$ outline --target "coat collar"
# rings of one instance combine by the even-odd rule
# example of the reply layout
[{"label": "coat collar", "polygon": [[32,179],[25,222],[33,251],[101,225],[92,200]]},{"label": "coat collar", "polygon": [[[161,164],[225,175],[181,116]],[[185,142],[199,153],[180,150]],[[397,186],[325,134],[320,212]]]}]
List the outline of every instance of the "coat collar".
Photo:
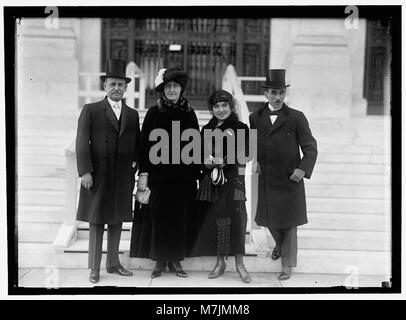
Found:
[{"label": "coat collar", "polygon": [[103,109],[105,112],[106,117],[108,118],[112,125],[119,134],[120,137],[123,133],[125,129],[128,119],[128,108],[129,108],[126,104],[122,102],[121,115],[121,126],[119,129],[118,122],[116,116],[111,107],[109,101],[108,103],[107,96],[102,100]]},{"label": "coat collar", "polygon": [[270,118],[267,113],[266,110],[268,107],[268,103],[264,103],[266,104],[260,109],[258,114],[259,116],[259,121],[261,125],[264,129],[268,131],[268,135],[271,134],[285,123],[289,114],[289,107],[285,104],[284,103],[279,114],[274,123],[272,125]]}]

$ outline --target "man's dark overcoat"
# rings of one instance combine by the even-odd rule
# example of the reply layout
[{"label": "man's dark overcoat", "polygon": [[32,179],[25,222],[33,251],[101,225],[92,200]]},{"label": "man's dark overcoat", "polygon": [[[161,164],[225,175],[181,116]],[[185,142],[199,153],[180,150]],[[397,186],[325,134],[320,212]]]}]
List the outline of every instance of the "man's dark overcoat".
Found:
[{"label": "man's dark overcoat", "polygon": [[77,216],[77,220],[98,224],[116,224],[120,222],[132,222],[132,214],[133,193],[135,181],[135,175],[137,168],[137,155],[140,133],[138,112],[122,103],[120,121],[118,121],[106,97],[105,99],[99,102],[84,105],[79,118],[76,140],[76,147],[77,165],[79,176],[91,172],[93,179],[93,186],[88,190],[81,186]]},{"label": "man's dark overcoat", "polygon": [[[260,169],[258,189],[258,202],[255,221],[258,225],[276,229],[292,227],[307,224],[307,216],[304,183],[303,179],[298,183],[294,182],[289,179],[295,169],[299,168],[305,171],[305,178],[310,178],[317,158],[317,143],[311,132],[307,119],[302,112],[291,108],[284,104],[273,125],[268,114],[268,103],[250,115],[250,123],[251,129],[257,129],[257,157]],[[304,155],[301,158],[299,147]]]}]

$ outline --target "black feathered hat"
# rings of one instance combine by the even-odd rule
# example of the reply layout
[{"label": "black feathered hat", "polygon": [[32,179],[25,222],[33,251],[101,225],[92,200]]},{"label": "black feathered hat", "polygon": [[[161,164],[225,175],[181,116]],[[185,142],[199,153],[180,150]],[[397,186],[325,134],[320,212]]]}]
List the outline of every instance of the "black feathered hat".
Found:
[{"label": "black feathered hat", "polygon": [[155,90],[161,92],[163,91],[163,87],[169,82],[172,81],[176,82],[180,84],[182,88],[182,92],[185,89],[188,79],[187,73],[183,71],[178,68],[172,68],[166,69],[164,68],[159,70],[158,74],[155,80]]}]

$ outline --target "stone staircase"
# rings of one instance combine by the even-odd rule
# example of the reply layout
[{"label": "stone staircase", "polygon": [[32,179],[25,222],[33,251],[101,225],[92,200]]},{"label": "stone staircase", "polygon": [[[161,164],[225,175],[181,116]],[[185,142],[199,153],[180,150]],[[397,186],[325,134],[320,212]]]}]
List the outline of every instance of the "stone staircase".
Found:
[{"label": "stone staircase", "polygon": [[[313,133],[318,142],[319,156],[312,179],[306,182],[306,189],[309,223],[299,228],[299,252],[297,272],[312,273],[347,273],[355,269],[361,274],[390,274],[390,228],[391,207],[390,194],[390,119],[378,115],[345,120],[337,119],[309,119]],[[70,247],[62,251],[56,251],[52,244],[63,221],[65,204],[65,161],[64,150],[76,133],[61,121],[57,121],[56,125],[22,117],[18,132],[18,242],[18,267],[38,267],[57,266],[65,268],[87,268],[87,258],[88,224],[78,223],[77,239]],[[280,261],[271,261],[269,254],[274,242],[267,231],[254,225],[251,236],[253,241],[248,241],[246,264],[251,272],[275,272],[280,270]],[[128,258],[131,224],[124,224],[121,245],[121,261],[130,268],[150,269],[154,263],[149,260]],[[186,270],[208,270],[212,268],[213,257],[187,258],[183,264]],[[198,118],[201,125],[206,124],[210,116],[208,112],[199,111]],[[142,120],[146,112],[139,112]]]}]

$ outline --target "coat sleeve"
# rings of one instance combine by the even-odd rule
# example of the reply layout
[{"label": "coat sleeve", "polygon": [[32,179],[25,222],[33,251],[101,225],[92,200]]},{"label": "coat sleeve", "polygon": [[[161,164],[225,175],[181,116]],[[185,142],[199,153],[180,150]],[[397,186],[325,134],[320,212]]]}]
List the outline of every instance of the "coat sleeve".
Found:
[{"label": "coat sleeve", "polygon": [[132,161],[135,161],[136,165],[136,170],[140,169],[139,168],[140,152],[141,148],[140,147],[141,136],[140,127],[139,115],[137,111],[136,114],[136,130],[135,147],[134,145],[135,151],[135,159]]},{"label": "coat sleeve", "polygon": [[[197,130],[199,133],[199,125],[198,121],[197,116],[194,110],[192,108],[191,114],[192,112],[191,119],[191,123],[190,121],[191,127],[191,128]],[[192,164],[193,166],[193,176],[196,180],[200,178],[200,171],[201,167],[200,164]]]},{"label": "coat sleeve", "polygon": [[91,146],[92,140],[91,136],[92,126],[92,121],[90,112],[88,109],[88,105],[84,105],[80,114],[78,121],[77,133],[76,138],[76,150],[77,166],[79,177],[87,173],[93,173],[93,164],[91,152]]},{"label": "coat sleeve", "polygon": [[312,135],[309,125],[308,121],[302,112],[299,113],[297,128],[296,127],[296,132],[298,142],[303,153],[303,157],[299,163],[298,168],[302,169],[305,173],[305,178],[310,179],[314,168],[318,153],[316,139]]},{"label": "coat sleeve", "polygon": [[150,173],[152,164],[149,160],[149,152],[151,145],[149,138],[150,133],[153,129],[153,120],[154,116],[151,107],[147,112],[144,119],[140,136],[139,145],[140,149],[139,150],[139,173]]}]

